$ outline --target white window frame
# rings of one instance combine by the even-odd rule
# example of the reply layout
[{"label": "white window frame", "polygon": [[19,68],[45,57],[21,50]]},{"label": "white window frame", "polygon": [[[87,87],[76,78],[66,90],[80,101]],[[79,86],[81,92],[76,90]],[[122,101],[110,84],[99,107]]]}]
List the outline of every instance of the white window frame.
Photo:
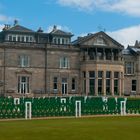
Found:
[{"label": "white window frame", "polygon": [[[29,94],[30,90],[30,86],[29,88],[30,84],[29,82],[30,82],[29,76],[18,76],[18,93],[21,94]],[[27,78],[26,79],[26,80],[24,83],[22,80],[23,77]],[[22,93],[22,88],[25,88],[25,93]]]},{"label": "white window frame", "polygon": [[67,57],[61,57],[60,60],[60,68],[69,68],[69,58]]},{"label": "white window frame", "polygon": [[30,57],[27,55],[20,55],[19,58],[19,63],[21,67],[29,67],[30,65]]},{"label": "white window frame", "polygon": [[[125,62],[125,74],[128,75],[133,75],[134,73],[134,62],[128,61],[130,62]],[[130,73],[129,70],[128,69],[130,69]]]}]

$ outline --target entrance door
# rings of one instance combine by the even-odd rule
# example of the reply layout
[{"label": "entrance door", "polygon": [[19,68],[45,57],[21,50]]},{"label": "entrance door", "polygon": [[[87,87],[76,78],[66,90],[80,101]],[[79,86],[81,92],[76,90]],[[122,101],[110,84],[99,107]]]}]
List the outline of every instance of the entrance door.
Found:
[{"label": "entrance door", "polygon": [[68,93],[68,89],[67,78],[62,78],[62,95],[66,95]]},{"label": "entrance door", "polygon": [[29,93],[29,77],[23,76],[19,76],[18,79],[18,93],[24,94]]},{"label": "entrance door", "polygon": [[67,94],[67,83],[62,83],[62,94],[65,95]]}]

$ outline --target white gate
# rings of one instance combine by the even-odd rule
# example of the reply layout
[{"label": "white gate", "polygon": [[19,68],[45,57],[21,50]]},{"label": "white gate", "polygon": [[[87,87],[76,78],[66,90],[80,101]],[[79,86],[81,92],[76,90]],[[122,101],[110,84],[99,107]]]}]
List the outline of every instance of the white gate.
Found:
[{"label": "white gate", "polygon": [[25,119],[31,119],[32,116],[31,111],[32,109],[31,102],[25,102]]},{"label": "white gate", "polygon": [[75,117],[81,117],[81,101],[76,101],[75,106]]},{"label": "white gate", "polygon": [[126,101],[122,101],[120,102],[121,104],[120,108],[121,106],[121,113],[122,117],[124,115],[126,115]]}]

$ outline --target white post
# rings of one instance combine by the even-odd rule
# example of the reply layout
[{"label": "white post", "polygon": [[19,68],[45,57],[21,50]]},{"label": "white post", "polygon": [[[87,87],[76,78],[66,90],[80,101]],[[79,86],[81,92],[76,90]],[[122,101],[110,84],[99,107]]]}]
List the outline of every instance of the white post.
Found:
[{"label": "white post", "polygon": [[[63,104],[64,103],[65,105],[66,101],[66,98],[61,98],[61,103]],[[64,111],[66,111],[66,106],[62,106],[60,110],[62,111],[64,107]]]},{"label": "white post", "polygon": [[121,113],[122,117],[124,115],[126,115],[126,101],[122,101],[120,102],[121,104]]},{"label": "white post", "polygon": [[32,111],[31,106],[31,102],[25,102],[25,119],[31,119],[32,114],[31,116],[31,109]]},{"label": "white post", "polygon": [[14,98],[14,105],[19,105],[20,103],[20,98]]},{"label": "white post", "polygon": [[81,101],[76,101],[75,108],[75,114],[76,118],[79,117],[81,117]]}]

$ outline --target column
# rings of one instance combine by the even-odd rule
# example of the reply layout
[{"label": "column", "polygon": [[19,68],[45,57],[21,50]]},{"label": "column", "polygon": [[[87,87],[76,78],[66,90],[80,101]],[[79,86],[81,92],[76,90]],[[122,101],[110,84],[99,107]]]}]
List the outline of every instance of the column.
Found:
[{"label": "column", "polygon": [[121,85],[122,89],[121,87],[121,93],[125,94],[124,93],[124,74],[125,73],[121,72]]},{"label": "column", "polygon": [[118,85],[119,91],[119,96],[121,96],[122,87],[122,83],[121,80],[122,82],[121,76],[121,72],[119,72],[119,80],[118,78],[119,82],[119,87]]},{"label": "column", "polygon": [[115,72],[111,71],[111,93],[113,97],[114,95],[114,73]]},{"label": "column", "polygon": [[89,93],[89,73],[90,72],[86,71],[86,95],[90,94]]},{"label": "column", "polygon": [[111,60],[114,61],[114,56],[113,49],[111,49]]},{"label": "column", "polygon": [[98,71],[95,71],[95,95],[98,96]]},{"label": "column", "polygon": [[106,71],[103,71],[103,80],[102,78],[103,82],[102,87],[103,91],[102,91],[104,96],[106,96]]},{"label": "column", "polygon": [[106,57],[105,48],[103,48],[103,60],[106,60]]},{"label": "column", "polygon": [[97,48],[95,48],[96,56],[96,60],[98,60],[98,52]]}]

